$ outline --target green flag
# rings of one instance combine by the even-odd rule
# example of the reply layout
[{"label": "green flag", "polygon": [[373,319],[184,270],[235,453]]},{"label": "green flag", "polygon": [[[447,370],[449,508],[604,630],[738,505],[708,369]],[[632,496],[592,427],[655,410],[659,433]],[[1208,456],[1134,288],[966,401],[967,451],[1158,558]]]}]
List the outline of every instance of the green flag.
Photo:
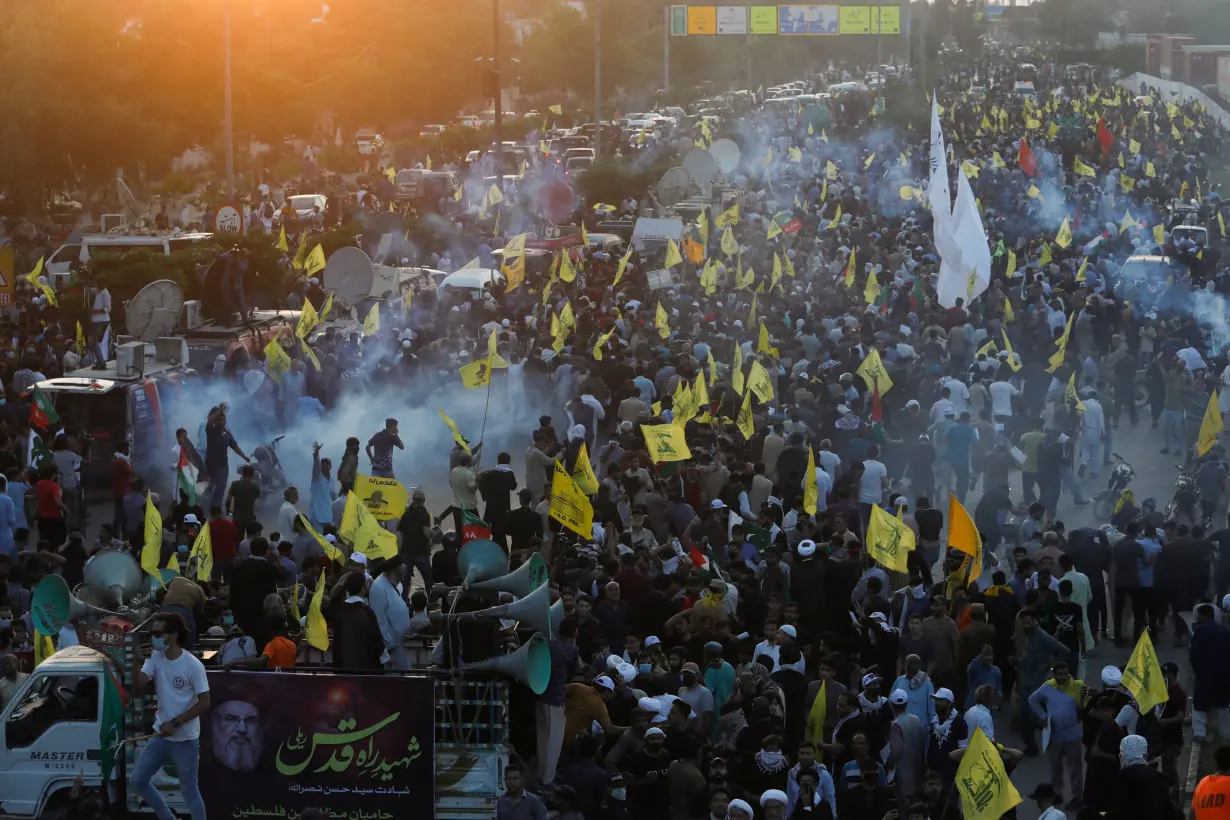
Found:
[{"label": "green flag", "polygon": [[31,402],[30,420],[31,424],[41,429],[49,429],[51,425],[59,422],[59,416],[50,398],[36,387],[31,390]]},{"label": "green flag", "polygon": [[122,736],[123,717],[126,700],[125,693],[108,666],[104,677],[102,710],[100,725],[100,738],[101,754],[100,765],[103,783],[109,780],[117,758],[123,752],[120,743]]}]

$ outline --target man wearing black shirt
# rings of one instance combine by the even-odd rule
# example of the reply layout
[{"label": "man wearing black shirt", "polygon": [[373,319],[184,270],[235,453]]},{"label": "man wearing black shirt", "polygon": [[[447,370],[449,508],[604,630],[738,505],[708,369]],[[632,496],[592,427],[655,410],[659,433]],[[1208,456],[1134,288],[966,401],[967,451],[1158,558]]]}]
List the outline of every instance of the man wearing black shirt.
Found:
[{"label": "man wearing black shirt", "polygon": [[[425,509],[425,492],[417,487],[413,492],[411,503],[402,515],[398,528],[401,538],[399,553],[410,569],[408,574],[412,576],[414,567],[418,569],[425,590],[430,590],[432,585],[432,576],[430,552],[431,548],[431,513]],[[408,593],[410,586],[408,582],[405,586]]]},{"label": "man wearing black shirt", "polygon": [[975,509],[973,517],[975,525],[987,540],[986,546],[992,549],[997,548],[1003,534],[1001,524],[1001,513],[1009,511],[1013,508],[1013,503],[1009,495],[1009,488],[1005,485],[999,485],[985,490]]},{"label": "man wearing black shirt", "polygon": [[399,436],[397,419],[387,418],[385,428],[372,436],[366,446],[366,453],[371,464],[372,475],[387,478],[394,478],[392,458],[394,447],[404,450],[404,445]]},{"label": "man wearing black shirt", "polygon": [[517,489],[517,480],[511,469],[511,454],[502,451],[497,457],[497,464],[493,469],[485,471],[478,476],[478,488],[485,504],[484,519],[491,528],[493,541],[507,549],[508,521],[511,503],[510,494]]},{"label": "man wearing black shirt", "polygon": [[511,547],[513,551],[531,549],[531,539],[541,539],[543,535],[542,516],[531,507],[534,492],[526,487],[519,491],[518,496],[520,506],[508,514],[507,527],[507,533],[511,541]]},{"label": "man wearing black shirt", "polygon": [[916,501],[916,510],[914,517],[918,527],[919,548],[922,552],[924,561],[928,570],[935,565],[939,557],[941,531],[944,525],[944,515],[940,510],[932,508],[931,503],[927,497],[919,497]]},{"label": "man wearing black shirt", "polygon": [[1070,669],[1078,668],[1080,658],[1085,654],[1084,612],[1081,606],[1071,601],[1073,586],[1071,580],[1060,580],[1058,588],[1059,601],[1051,606],[1051,616],[1055,625],[1054,636],[1069,649],[1068,665]]},{"label": "man wearing black shirt", "polygon": [[639,820],[668,820],[670,813],[670,803],[665,794],[671,759],[665,747],[666,735],[661,728],[652,727],[645,732],[643,748],[629,756],[621,766],[626,779],[629,814]]},{"label": "man wearing black shirt", "polygon": [[261,494],[260,484],[255,480],[254,469],[251,465],[245,465],[241,470],[241,478],[232,483],[225,497],[227,513],[237,528],[242,529],[249,523],[256,520],[256,506]]},{"label": "man wearing black shirt", "polygon": [[207,421],[206,430],[206,450],[205,457],[206,469],[211,482],[212,504],[220,504],[226,490],[229,473],[228,450],[232,450],[246,462],[250,462],[249,457],[240,449],[226,425],[228,405],[224,402],[212,411]]},{"label": "man wearing black shirt", "polygon": [[277,553],[273,552],[273,560],[269,560],[270,548],[269,543],[264,537],[257,537],[250,543],[251,556],[235,564],[231,580],[231,607],[237,625],[248,635],[254,638],[257,646],[263,646],[270,638],[266,626],[263,605],[266,596],[277,591],[283,576],[283,570],[277,563]]}]

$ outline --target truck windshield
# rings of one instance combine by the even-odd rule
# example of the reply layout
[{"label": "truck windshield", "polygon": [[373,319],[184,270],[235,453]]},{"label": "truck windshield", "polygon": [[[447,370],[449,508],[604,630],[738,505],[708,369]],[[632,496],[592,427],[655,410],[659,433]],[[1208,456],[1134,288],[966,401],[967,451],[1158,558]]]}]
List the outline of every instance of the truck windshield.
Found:
[{"label": "truck windshield", "polygon": [[98,719],[99,694],[99,678],[94,675],[54,675],[48,674],[38,678],[10,714],[5,726],[6,747],[11,749],[28,747],[53,726],[60,723],[77,722],[91,722]]}]

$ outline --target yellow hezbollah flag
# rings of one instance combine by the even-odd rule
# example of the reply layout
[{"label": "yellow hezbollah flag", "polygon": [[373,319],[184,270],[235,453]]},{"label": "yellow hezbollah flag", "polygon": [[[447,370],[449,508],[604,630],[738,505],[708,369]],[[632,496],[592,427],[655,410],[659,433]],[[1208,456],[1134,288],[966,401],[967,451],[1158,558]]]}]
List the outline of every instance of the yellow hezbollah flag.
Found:
[{"label": "yellow hezbollah flag", "polygon": [[725,255],[729,257],[735,256],[739,251],[739,246],[734,237],[732,229],[728,227],[724,231],[720,241],[720,248]]},{"label": "yellow hezbollah flag", "polygon": [[360,474],[355,475],[354,492],[366,507],[373,517],[380,521],[399,520],[409,503],[410,496],[408,490],[394,478],[379,477]]},{"label": "yellow hezbollah flag", "polygon": [[998,750],[979,727],[970,742],[958,766],[955,782],[962,803],[965,820],[996,820],[1023,801],[1007,774]]},{"label": "yellow hezbollah flag", "polygon": [[323,271],[326,266],[326,259],[325,254],[321,245],[317,243],[308,254],[304,263],[304,268],[307,274],[310,276]]},{"label": "yellow hezbollah flag", "polygon": [[740,208],[738,204],[734,204],[714,220],[714,226],[721,228],[726,228],[732,226],[738,222],[740,214]]},{"label": "yellow hezbollah flag", "polygon": [[[1017,362],[1013,349],[1005,329],[1001,329],[1004,343],[1004,349],[1008,356],[1007,360],[1009,365],[1014,372],[1019,371],[1022,365]],[[1010,308],[1010,303],[1005,299],[1005,306]]]},{"label": "yellow hezbollah flag", "polygon": [[1047,370],[1048,373],[1054,373],[1063,363],[1066,353],[1066,349],[1076,313],[1074,310],[1069,318],[1064,331],[1057,343],[1057,348],[1054,354],[1049,358],[1050,366]]},{"label": "yellow hezbollah flag", "polygon": [[351,540],[354,551],[362,553],[370,559],[378,558],[387,559],[396,555],[398,551],[398,539],[396,534],[382,527],[362,500],[353,491],[348,493],[339,534]]},{"label": "yellow hezbollah flag", "polygon": [[147,490],[145,509],[144,536],[144,542],[140,558],[140,563],[143,570],[156,579],[162,584],[159,564],[163,539],[163,524],[162,517],[152,500],[151,494]]},{"label": "yellow hezbollah flag", "polygon": [[804,497],[803,501],[805,510],[809,515],[815,515],[817,509],[819,492],[816,469],[814,449],[809,447],[809,458],[804,483]]},{"label": "yellow hezbollah flag", "polygon": [[485,357],[460,368],[459,372],[465,389],[476,389],[490,385],[492,368],[488,359]]},{"label": "yellow hezbollah flag", "polygon": [[371,306],[371,308],[363,323],[363,336],[366,337],[378,333],[380,328],[379,302]]},{"label": "yellow hezbollah flag", "polygon": [[35,629],[34,632],[34,666],[36,667],[55,653],[55,649],[53,641],[51,637],[42,633]]},{"label": "yellow hezbollah flag", "polygon": [[660,337],[664,339],[670,336],[669,317],[660,302],[656,310],[654,324],[659,333]]},{"label": "yellow hezbollah flag", "polygon": [[302,231],[295,257],[292,261],[292,265],[295,270],[304,270],[307,255],[307,249],[306,245],[307,235],[307,231]]},{"label": "yellow hezbollah flag", "polygon": [[1135,698],[1140,712],[1144,714],[1158,705],[1167,702],[1169,698],[1168,692],[1154,648],[1146,630],[1142,634],[1123,672],[1122,683]]},{"label": "yellow hezbollah flag", "polygon": [[1062,248],[1066,248],[1071,244],[1072,238],[1072,233],[1070,225],[1070,218],[1066,217],[1058,231],[1055,239],[1056,243]]},{"label": "yellow hezbollah flag", "polygon": [[613,286],[619,284],[625,272],[633,251],[630,247],[626,254],[621,258],[613,284]]},{"label": "yellow hezbollah flag", "polygon": [[586,444],[582,442],[572,474],[572,479],[580,490],[587,496],[597,495],[599,483],[591,464]]},{"label": "yellow hezbollah flag", "polygon": [[878,505],[872,505],[867,537],[867,554],[887,569],[898,572],[907,571],[908,552],[915,548],[915,536],[912,530],[901,520],[893,516]]},{"label": "yellow hezbollah flag", "polygon": [[948,522],[949,526],[948,537],[948,545],[969,556],[973,562],[973,566],[980,574],[982,563],[982,541],[975,525],[967,511],[954,494],[950,493]]},{"label": "yellow hezbollah flag", "polygon": [[200,581],[209,581],[212,575],[213,567],[212,539],[209,525],[207,521],[202,525],[189,554],[189,561],[196,557],[196,579]]},{"label": "yellow hezbollah flag", "polygon": [[736,340],[731,377],[732,377],[732,384],[737,394],[742,395],[744,392],[745,380],[743,372],[743,359],[741,346]]},{"label": "yellow hezbollah flag", "polygon": [[656,463],[660,463],[682,461],[690,459],[692,455],[687,445],[683,429],[675,424],[663,425],[653,425],[641,424],[641,429],[646,441],[646,445],[652,459]]},{"label": "yellow hezbollah flag", "polygon": [[326,585],[326,575],[323,569],[310,602],[305,627],[305,636],[308,643],[313,647],[322,652],[326,651],[329,647],[329,641],[327,625],[322,612],[322,605],[324,592]]},{"label": "yellow hezbollah flag", "polygon": [[305,532],[309,534],[314,538],[328,558],[332,561],[340,563],[345,563],[345,557],[341,550],[314,529],[308,520],[303,514],[299,514],[298,519],[303,527]]},{"label": "yellow hezbollah flag", "polygon": [[593,506],[574,481],[564,470],[560,463],[556,461],[552,480],[549,513],[549,517],[586,539],[593,538]]},{"label": "yellow hezbollah flag", "polygon": [[1200,428],[1197,443],[1197,451],[1199,456],[1206,454],[1217,442],[1218,434],[1224,430],[1222,417],[1219,407],[1218,393],[1215,389],[1211,395]]},{"label": "yellow hezbollah flag", "polygon": [[766,368],[758,361],[754,361],[747,377],[747,385],[749,392],[754,393],[761,402],[767,403],[774,398],[773,382]]},{"label": "yellow hezbollah flag", "polygon": [[749,389],[744,395],[740,410],[737,417],[736,424],[740,432],[746,440],[751,441],[755,433],[754,420],[751,403],[752,393]]},{"label": "yellow hezbollah flag", "polygon": [[472,455],[472,452],[465,439],[461,434],[457,425],[451,418],[444,413],[442,409],[438,408],[438,413],[450,430],[454,440],[466,453]]},{"label": "yellow hezbollah flag", "polygon": [[284,253],[288,253],[289,249],[285,227],[284,223],[281,227],[280,234],[277,243],[277,248]]},{"label": "yellow hezbollah flag", "polygon": [[760,327],[757,350],[758,353],[763,353],[777,358],[780,354],[778,349],[770,345],[770,336],[766,325],[762,322]]},{"label": "yellow hezbollah flag", "polygon": [[280,382],[281,376],[291,369],[291,359],[277,339],[273,339],[265,346],[264,351],[266,358],[266,367],[268,375],[276,382]]},{"label": "yellow hezbollah flag", "polygon": [[310,301],[305,299],[299,320],[296,327],[295,335],[301,339],[306,339],[311,332],[319,323],[319,317],[314,307]]},{"label": "yellow hezbollah flag", "polygon": [[856,250],[852,248],[844,276],[844,285],[847,287],[853,287],[855,281],[856,271]]},{"label": "yellow hezbollah flag", "polygon": [[664,267],[669,268],[681,264],[683,260],[678,244],[672,239],[668,239],[668,243]]},{"label": "yellow hezbollah flag", "polygon": [[504,247],[501,269],[506,276],[507,282],[506,292],[510,292],[523,284],[525,277],[525,248],[528,234],[522,233],[512,238]]},{"label": "yellow hezbollah flag", "polygon": [[877,390],[882,398],[893,388],[894,384],[883,366],[878,350],[872,348],[858,368],[856,372],[873,391]]},{"label": "yellow hezbollah flag", "polygon": [[1079,158],[1075,158],[1074,163],[1074,170],[1076,174],[1092,177],[1096,177],[1096,171],[1091,167],[1082,162]]}]

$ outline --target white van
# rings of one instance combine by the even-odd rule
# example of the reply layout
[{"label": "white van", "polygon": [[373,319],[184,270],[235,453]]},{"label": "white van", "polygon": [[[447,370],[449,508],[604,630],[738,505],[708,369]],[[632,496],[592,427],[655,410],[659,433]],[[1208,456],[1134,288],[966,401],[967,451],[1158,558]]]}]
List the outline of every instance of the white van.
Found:
[{"label": "white van", "polygon": [[55,276],[68,276],[73,261],[88,262],[92,256],[110,251],[115,252],[136,248],[147,248],[159,250],[165,255],[186,248],[195,243],[211,239],[214,234],[207,232],[189,232],[176,234],[127,235],[97,234],[83,235],[77,242],[70,242],[60,246],[45,263],[46,272]]}]

